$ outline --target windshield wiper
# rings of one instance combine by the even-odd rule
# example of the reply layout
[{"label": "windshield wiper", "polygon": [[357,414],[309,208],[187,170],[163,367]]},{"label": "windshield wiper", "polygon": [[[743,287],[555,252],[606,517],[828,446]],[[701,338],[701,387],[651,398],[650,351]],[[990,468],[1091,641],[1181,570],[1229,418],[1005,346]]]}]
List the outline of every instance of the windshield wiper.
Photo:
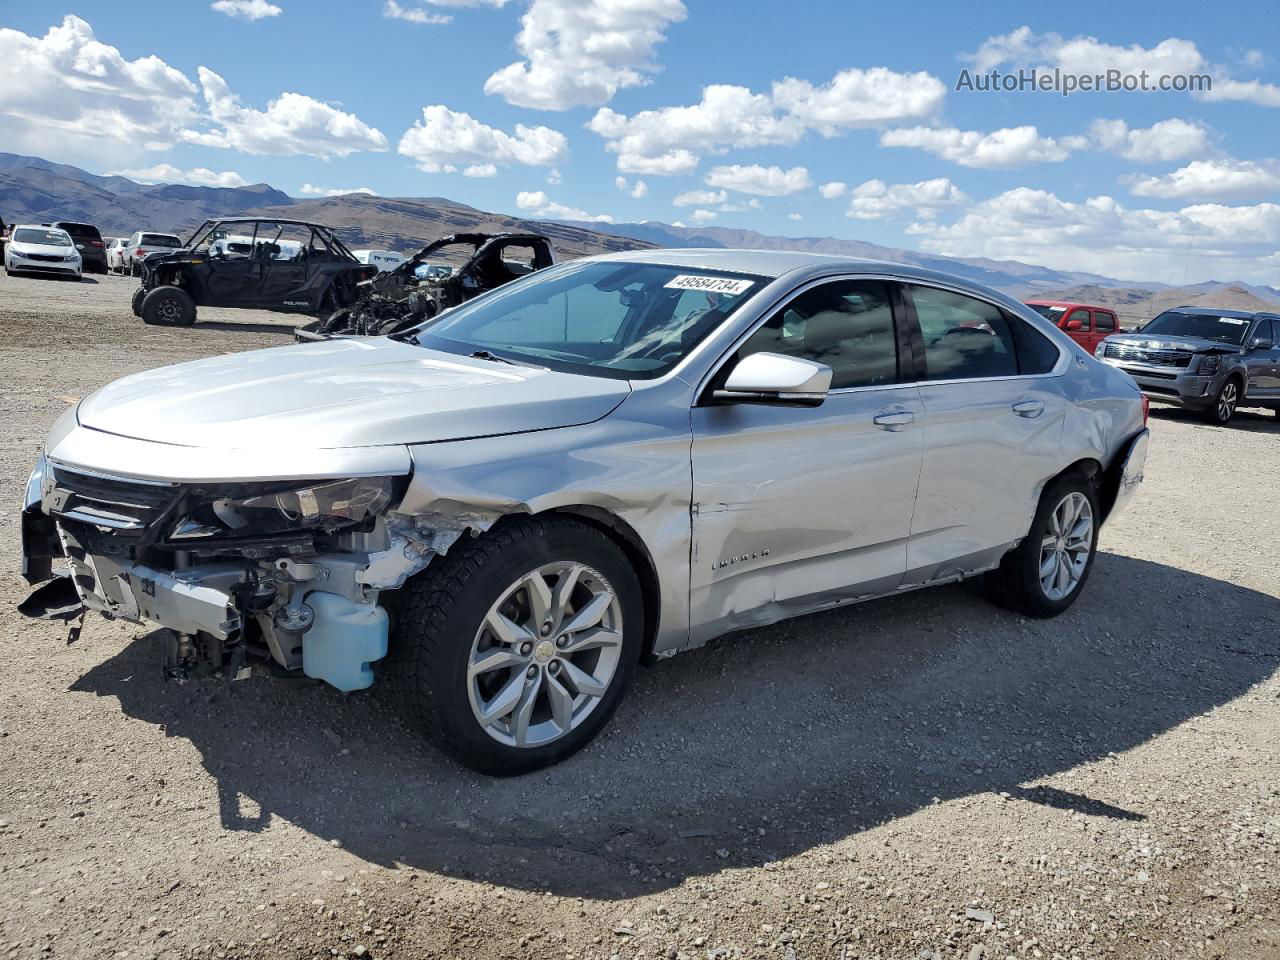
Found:
[{"label": "windshield wiper", "polygon": [[473,358],[502,363],[510,365],[518,365],[515,361],[502,357],[487,350],[482,349],[472,352],[469,356]]}]

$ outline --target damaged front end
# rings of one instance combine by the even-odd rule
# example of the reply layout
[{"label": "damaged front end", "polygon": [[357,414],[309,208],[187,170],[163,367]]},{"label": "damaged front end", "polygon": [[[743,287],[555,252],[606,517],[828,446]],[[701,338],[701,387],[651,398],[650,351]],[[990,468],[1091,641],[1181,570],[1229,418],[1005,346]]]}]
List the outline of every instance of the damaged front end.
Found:
[{"label": "damaged front end", "polygon": [[382,590],[398,588],[466,533],[488,527],[481,517],[409,517],[394,512],[408,480],[407,476],[248,483],[180,483],[111,476],[41,459],[28,482],[22,520],[23,576],[39,588],[19,607],[25,615],[69,620],[94,610],[111,619],[157,624],[172,630],[166,666],[173,675],[201,669],[235,674],[255,657],[320,680],[344,691],[366,688],[374,681],[370,664],[387,654],[389,617],[378,601]]}]

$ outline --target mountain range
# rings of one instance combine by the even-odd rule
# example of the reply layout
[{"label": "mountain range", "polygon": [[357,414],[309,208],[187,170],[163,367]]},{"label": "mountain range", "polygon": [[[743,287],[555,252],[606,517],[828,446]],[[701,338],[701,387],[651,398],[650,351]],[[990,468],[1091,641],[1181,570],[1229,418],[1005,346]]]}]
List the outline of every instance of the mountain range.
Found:
[{"label": "mountain range", "polygon": [[951,273],[996,288],[1017,297],[1065,295],[1064,291],[1098,291],[1095,299],[1110,297],[1142,313],[1155,301],[1186,302],[1193,297],[1211,300],[1227,289],[1234,303],[1257,303],[1254,309],[1273,308],[1280,300],[1280,289],[1237,282],[1208,282],[1185,287],[1119,279],[1009,260],[948,257],[841,238],[772,236],[745,229],[682,226],[655,222],[612,224],[527,219],[487,212],[444,198],[389,198],[359,194],[297,199],[265,183],[235,187],[145,184],[117,175],[94,175],[74,166],[0,152],[0,216],[9,223],[72,220],[95,223],[106,236],[126,236],[141,228],[186,234],[207,218],[243,214],[314,221],[329,224],[350,247],[411,250],[452,232],[538,232],[549,237],[560,259],[655,246],[792,250],[895,262]]}]

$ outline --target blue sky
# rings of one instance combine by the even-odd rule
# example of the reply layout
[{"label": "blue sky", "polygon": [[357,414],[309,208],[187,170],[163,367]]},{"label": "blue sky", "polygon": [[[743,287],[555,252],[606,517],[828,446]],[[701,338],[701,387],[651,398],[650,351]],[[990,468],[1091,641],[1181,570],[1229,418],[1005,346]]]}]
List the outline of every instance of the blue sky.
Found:
[{"label": "blue sky", "polygon": [[[87,3],[6,4],[0,16],[0,148],[141,178],[231,184],[265,181],[293,195],[364,187],[384,196],[443,196],[489,210],[532,216],[593,217],[738,227],[799,236],[831,235],[964,256],[988,256],[1165,282],[1234,279],[1280,284],[1280,35],[1280,18],[1263,3],[1197,4],[989,4],[710,3],[693,0],[182,0],[166,5]],[[959,72],[1034,68],[1078,73],[1112,70],[1212,77],[1211,92],[957,92]]]}]

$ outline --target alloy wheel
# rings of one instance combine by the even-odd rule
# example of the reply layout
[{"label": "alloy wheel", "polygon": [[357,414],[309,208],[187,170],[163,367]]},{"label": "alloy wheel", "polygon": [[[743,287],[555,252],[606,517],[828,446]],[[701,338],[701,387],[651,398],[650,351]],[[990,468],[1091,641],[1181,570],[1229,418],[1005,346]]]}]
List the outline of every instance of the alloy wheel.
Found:
[{"label": "alloy wheel", "polygon": [[1093,546],[1093,511],[1089,500],[1082,492],[1070,492],[1050,512],[1048,528],[1042,540],[1039,573],[1041,589],[1048,599],[1058,601],[1070,595],[1078,586],[1085,572]]},{"label": "alloy wheel", "polygon": [[1219,421],[1225,423],[1232,417],[1239,398],[1238,389],[1234,380],[1229,380],[1223,387],[1218,397],[1217,412]]},{"label": "alloy wheel", "polygon": [[474,717],[487,734],[504,745],[524,748],[541,746],[562,737],[578,727],[597,706],[608,691],[621,659],[623,635],[622,609],[615,590],[599,572],[581,563],[563,561],[542,565],[510,583],[488,611],[472,643],[467,668],[468,694]]}]

